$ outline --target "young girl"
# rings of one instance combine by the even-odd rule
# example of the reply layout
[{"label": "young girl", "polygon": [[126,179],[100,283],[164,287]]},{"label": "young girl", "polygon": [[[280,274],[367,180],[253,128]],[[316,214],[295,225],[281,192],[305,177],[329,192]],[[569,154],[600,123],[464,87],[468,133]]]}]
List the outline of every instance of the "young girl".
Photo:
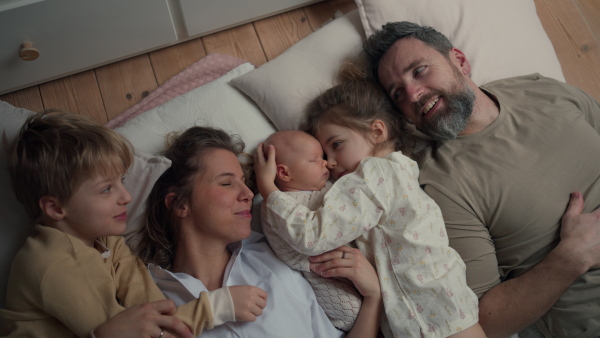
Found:
[{"label": "young girl", "polygon": [[[286,194],[279,191],[274,183],[275,171],[275,148],[269,147],[266,155],[258,146],[255,168],[259,191],[267,203],[267,218],[270,224],[280,224],[274,230],[294,249],[308,255],[316,255],[354,240],[362,253],[377,267],[385,310],[393,336],[420,337],[485,337],[478,323],[478,299],[466,284],[465,266],[459,255],[449,245],[441,212],[435,202],[421,190],[418,181],[418,165],[399,151],[404,143],[399,136],[405,134],[404,125],[392,108],[386,96],[377,85],[364,79],[352,79],[330,89],[315,100],[310,108],[306,130],[318,139],[324,150],[334,184],[324,197],[323,206],[313,212]],[[384,322],[381,328],[386,336],[391,336]],[[343,253],[341,259],[347,259],[350,253]],[[320,266],[313,269],[318,273],[323,270]]]}]

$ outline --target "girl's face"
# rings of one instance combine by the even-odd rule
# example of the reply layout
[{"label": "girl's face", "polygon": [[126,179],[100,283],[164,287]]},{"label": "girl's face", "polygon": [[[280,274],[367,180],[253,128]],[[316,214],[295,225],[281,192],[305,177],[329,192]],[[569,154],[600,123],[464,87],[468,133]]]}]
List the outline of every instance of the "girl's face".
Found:
[{"label": "girl's face", "polygon": [[371,140],[367,139],[364,135],[353,130],[333,123],[326,123],[320,126],[316,137],[322,146],[327,158],[327,165],[334,180],[337,180],[343,176],[356,170],[361,160],[367,157],[374,156],[375,145]]}]

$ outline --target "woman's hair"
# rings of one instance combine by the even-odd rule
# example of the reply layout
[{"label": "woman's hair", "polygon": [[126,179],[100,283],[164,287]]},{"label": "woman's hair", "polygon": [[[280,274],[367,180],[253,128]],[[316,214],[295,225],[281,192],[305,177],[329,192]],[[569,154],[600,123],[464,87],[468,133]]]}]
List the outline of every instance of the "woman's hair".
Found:
[{"label": "woman's hair", "polygon": [[352,63],[347,62],[342,67],[340,73],[341,83],[329,89],[312,101],[307,110],[306,117],[303,129],[311,135],[316,135],[321,125],[325,123],[331,123],[351,129],[367,137],[375,120],[382,120],[388,128],[388,139],[377,146],[391,146],[397,151],[401,151],[406,154],[410,154],[414,145],[414,140],[407,128],[406,120],[395,108],[379,84],[373,81],[366,75],[364,70]]},{"label": "woman's hair", "polygon": [[[145,229],[141,229],[142,237],[137,247],[138,255],[147,263],[153,263],[165,269],[171,269],[178,242],[178,218],[174,211],[190,201],[196,178],[205,168],[205,163],[211,159],[206,156],[211,150],[220,149],[231,151],[237,156],[241,155],[245,145],[241,139],[236,135],[231,136],[219,129],[195,126],[180,134],[173,134],[169,136],[169,148],[162,154],[172,161],[171,167],[164,172],[155,184],[148,198],[146,208],[146,222]],[[164,198],[170,193],[174,193],[174,197],[168,209]]]},{"label": "woman's hair", "polygon": [[99,175],[114,176],[123,175],[133,162],[132,146],[124,137],[110,129],[100,125],[89,117],[65,112],[47,111],[29,116],[14,141],[10,144],[5,143],[12,186],[17,199],[24,207],[29,216],[36,218],[42,214],[38,203],[43,196],[51,196],[56,198],[62,203],[68,202],[74,192],[84,180]]}]

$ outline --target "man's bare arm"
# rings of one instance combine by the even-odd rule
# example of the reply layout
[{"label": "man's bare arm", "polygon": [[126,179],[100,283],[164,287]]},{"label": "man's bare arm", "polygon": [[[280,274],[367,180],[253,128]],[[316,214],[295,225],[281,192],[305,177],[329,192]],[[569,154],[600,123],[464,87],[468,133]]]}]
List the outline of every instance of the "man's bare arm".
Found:
[{"label": "man's bare arm", "polygon": [[547,312],[568,287],[581,275],[590,269],[600,267],[600,208],[588,214],[582,214],[584,203],[582,195],[576,191],[571,196],[567,210],[562,218],[561,240],[557,247],[543,260],[529,271],[518,277],[502,283],[489,290],[480,300],[479,308],[480,323],[488,337],[503,337],[511,335],[520,331],[533,323]]}]

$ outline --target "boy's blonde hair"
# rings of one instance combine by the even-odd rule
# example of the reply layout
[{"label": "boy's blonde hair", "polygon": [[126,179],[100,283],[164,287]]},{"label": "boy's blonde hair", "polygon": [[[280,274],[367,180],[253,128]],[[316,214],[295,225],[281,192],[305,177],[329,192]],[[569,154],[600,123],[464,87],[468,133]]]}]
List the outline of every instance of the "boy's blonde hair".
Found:
[{"label": "boy's blonde hair", "polygon": [[14,192],[17,198],[31,217],[37,218],[42,214],[38,203],[43,196],[51,196],[63,203],[67,202],[76,188],[86,179],[101,175],[114,176],[124,174],[133,162],[132,146],[124,137],[112,130],[98,124],[89,117],[69,113],[48,111],[30,116],[25,122],[13,143],[7,146],[8,167]]}]

